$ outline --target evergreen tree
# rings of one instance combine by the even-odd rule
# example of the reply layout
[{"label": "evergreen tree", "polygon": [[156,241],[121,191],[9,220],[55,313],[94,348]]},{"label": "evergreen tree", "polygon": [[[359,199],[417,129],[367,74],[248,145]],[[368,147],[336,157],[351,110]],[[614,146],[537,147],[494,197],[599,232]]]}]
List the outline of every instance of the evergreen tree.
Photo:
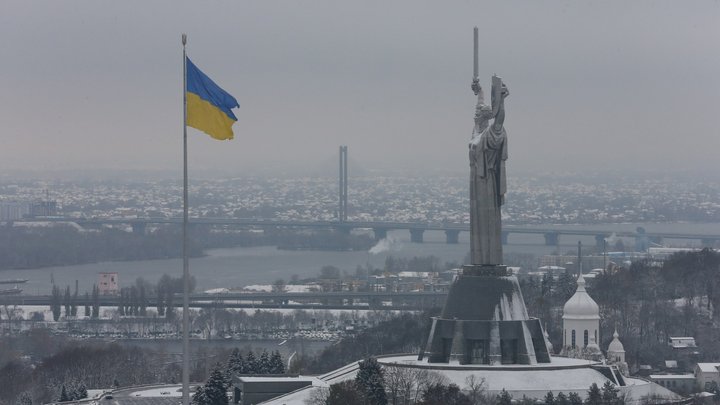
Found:
[{"label": "evergreen tree", "polygon": [[205,395],[205,390],[204,386],[198,386],[194,394],[193,395],[191,403],[194,405],[204,405],[209,404],[208,398],[206,394]]},{"label": "evergreen tree", "polygon": [[364,405],[362,395],[356,384],[352,381],[348,380],[330,386],[328,397],[326,401],[326,405]]},{"label": "evergreen tree", "polygon": [[78,292],[78,281],[76,280],[74,293],[71,299],[71,314],[73,317],[77,317],[77,312]]},{"label": "evergreen tree", "polygon": [[581,398],[578,393],[574,392],[571,392],[568,396],[568,400],[570,405],[581,405],[583,402]]},{"label": "evergreen tree", "polygon": [[248,374],[259,374],[259,365],[257,360],[253,352],[254,351],[250,351],[246,357],[245,362],[245,368],[243,372],[243,373]]},{"label": "evergreen tree", "polygon": [[226,380],[228,383],[228,389],[232,383],[233,376],[243,373],[244,365],[244,361],[241,354],[240,350],[238,348],[234,348],[228,358],[226,368]]},{"label": "evergreen tree", "polygon": [[599,388],[595,382],[590,387],[588,391],[588,395],[585,403],[588,405],[602,405],[602,394]]},{"label": "evergreen tree", "polygon": [[165,315],[166,319],[174,319],[175,315],[174,302],[174,294],[172,290],[168,289],[166,289],[165,294]]},{"label": "evergreen tree", "polygon": [[88,293],[86,291],[85,296],[84,315],[86,317],[91,317],[90,302],[90,297]]},{"label": "evergreen tree", "polygon": [[121,316],[125,316],[125,299],[126,301],[125,293],[124,289],[121,289],[120,292],[119,301],[117,310],[119,315]]},{"label": "evergreen tree", "polygon": [[32,405],[32,398],[29,392],[25,391],[26,392],[21,393],[17,401],[17,405]]},{"label": "evergreen tree", "polygon": [[204,394],[208,401],[203,405],[228,405],[228,400],[226,388],[227,384],[219,363],[213,370],[209,378],[204,386]]},{"label": "evergreen tree", "polygon": [[147,304],[146,289],[144,284],[140,284],[139,289],[139,315],[143,317],[147,316]]},{"label": "evergreen tree", "polygon": [[555,404],[558,405],[570,405],[569,399],[568,398],[563,392],[559,392],[555,399]]},{"label": "evergreen tree", "polygon": [[244,361],[241,354],[240,350],[236,346],[231,352],[228,358],[227,363],[227,369],[233,373],[242,373],[243,369]]},{"label": "evergreen tree", "polygon": [[269,374],[271,371],[270,362],[270,358],[268,353],[267,350],[263,350],[258,361],[259,374]]},{"label": "evergreen tree", "polygon": [[376,359],[371,357],[359,363],[359,369],[356,375],[355,382],[359,390],[368,402],[374,405],[387,405],[387,399],[384,386],[383,371]]},{"label": "evergreen tree", "polygon": [[283,361],[282,357],[279,351],[274,351],[270,359],[270,374],[285,374],[285,365]]},{"label": "evergreen tree", "polygon": [[605,405],[620,405],[622,402],[618,396],[619,390],[617,387],[608,380],[603,386],[601,390],[602,392],[602,400]]},{"label": "evergreen tree", "polygon": [[88,392],[86,387],[84,383],[80,383],[80,384],[75,391],[76,393],[75,398],[76,400],[88,398]]},{"label": "evergreen tree", "polygon": [[70,287],[66,285],[65,293],[63,299],[63,303],[65,311],[64,313],[65,317],[65,318],[69,318],[71,315],[71,300]]},{"label": "evergreen tree", "polygon": [[165,312],[165,293],[164,288],[159,282],[158,285],[156,289],[157,305],[157,309],[159,317],[160,316],[164,316]]},{"label": "evergreen tree", "polygon": [[92,318],[98,319],[99,315],[99,290],[98,286],[94,284],[93,286],[92,295]]},{"label": "evergreen tree", "polygon": [[544,398],[544,404],[547,405],[555,405],[556,403],[556,401],[552,391],[548,391],[545,397]]},{"label": "evergreen tree", "polygon": [[67,391],[65,385],[62,385],[61,390],[61,392],[59,398],[59,402],[63,402],[71,400],[70,399],[67,393]]},{"label": "evergreen tree", "polygon": [[130,314],[133,316],[137,316],[139,313],[139,300],[137,288],[135,286],[131,286],[129,290],[129,304]]},{"label": "evergreen tree", "polygon": [[463,393],[462,393],[457,385],[453,384],[447,385],[439,384],[433,384],[429,386],[423,391],[421,405],[472,405],[472,403],[468,397]]},{"label": "evergreen tree", "polygon": [[59,288],[57,285],[53,285],[52,289],[51,304],[51,308],[53,316],[53,320],[57,322],[59,320],[61,313],[61,293]]},{"label": "evergreen tree", "polygon": [[496,399],[497,405],[511,405],[512,401],[512,396],[503,388],[500,394],[497,395]]}]

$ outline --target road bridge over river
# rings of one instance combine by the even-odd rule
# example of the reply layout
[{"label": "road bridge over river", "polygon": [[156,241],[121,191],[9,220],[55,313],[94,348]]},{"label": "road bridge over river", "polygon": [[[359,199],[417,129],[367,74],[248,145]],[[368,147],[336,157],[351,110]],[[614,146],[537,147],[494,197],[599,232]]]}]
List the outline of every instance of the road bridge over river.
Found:
[{"label": "road bridge over river", "polygon": [[[460,232],[469,232],[469,224],[447,223],[399,222],[373,221],[308,221],[253,218],[218,218],[203,217],[189,219],[190,226],[233,226],[258,229],[287,228],[331,229],[343,232],[349,232],[355,229],[371,229],[376,240],[384,239],[391,230],[409,230],[411,242],[420,243],[424,241],[424,231],[445,231],[447,244],[458,244]],[[598,247],[603,247],[604,241],[613,234],[619,237],[635,238],[636,246],[646,247],[651,244],[662,245],[664,239],[678,239],[699,241],[703,246],[714,247],[720,240],[720,234],[694,234],[667,232],[654,232],[602,231],[590,229],[570,229],[552,225],[536,226],[526,226],[504,225],[502,235],[503,244],[508,244],[511,234],[536,234],[543,235],[545,245],[558,245],[561,236],[594,236]],[[17,220],[13,222],[73,222],[81,226],[130,225],[134,232],[144,233],[149,224],[182,224],[182,218],[168,217],[122,218],[107,218],[37,217]]]},{"label": "road bridge over river", "polygon": [[[190,307],[201,308],[235,308],[258,309],[274,308],[297,309],[336,309],[359,310],[377,309],[388,310],[422,310],[442,306],[447,294],[442,292],[317,292],[301,293],[279,292],[259,293],[191,294],[189,303]],[[14,305],[51,306],[52,296],[24,295],[6,295],[0,297],[0,305]],[[98,302],[99,306],[114,307],[120,306],[120,296],[100,296]],[[93,304],[92,298],[80,296],[76,300],[76,304],[80,307]],[[173,297],[172,303],[173,307],[182,307],[182,297],[179,293]],[[151,296],[146,301],[148,308],[158,306],[157,297]]]}]

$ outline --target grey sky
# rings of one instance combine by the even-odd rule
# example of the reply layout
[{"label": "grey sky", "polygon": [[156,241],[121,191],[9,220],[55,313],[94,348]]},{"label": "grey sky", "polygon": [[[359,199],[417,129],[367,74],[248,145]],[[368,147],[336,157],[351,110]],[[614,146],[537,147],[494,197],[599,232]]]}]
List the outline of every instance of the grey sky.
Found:
[{"label": "grey sky", "polygon": [[206,73],[240,101],[234,141],[220,142],[189,128],[191,170],[219,168],[243,175],[270,169],[309,167],[335,158],[338,144],[348,144],[351,159],[368,168],[419,168],[427,170],[465,170],[475,100],[469,88],[472,70],[472,26],[480,26],[480,83],[487,87],[494,71],[505,79],[511,92],[506,108],[512,170],[595,170],[603,168],[682,168],[718,170],[720,95],[720,3],[716,1],[600,1],[448,2],[426,1],[254,1],[250,2],[108,1],[5,1],[0,8],[0,109],[2,116],[0,169],[175,169],[181,165],[181,31],[189,35],[188,55]]}]

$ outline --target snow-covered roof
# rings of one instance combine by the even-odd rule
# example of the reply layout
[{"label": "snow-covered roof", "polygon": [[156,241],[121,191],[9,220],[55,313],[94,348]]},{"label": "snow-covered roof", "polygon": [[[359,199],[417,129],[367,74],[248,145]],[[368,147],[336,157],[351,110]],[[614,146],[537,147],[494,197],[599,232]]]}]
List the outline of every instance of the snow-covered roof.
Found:
[{"label": "snow-covered roof", "polygon": [[625,401],[626,405],[634,405],[643,403],[643,397],[660,397],[675,400],[682,399],[679,395],[658,384],[649,381],[633,378],[625,377],[624,379],[627,385],[620,388],[621,394],[625,394]]},{"label": "snow-covered roof", "polygon": [[616,329],[613,335],[613,339],[609,345],[608,348],[607,352],[610,353],[624,353],[624,347],[620,340],[619,339],[619,335]]},{"label": "snow-covered roof", "polygon": [[715,373],[719,372],[720,364],[720,363],[697,363],[697,368],[702,372],[706,373],[710,372],[711,373]]},{"label": "snow-covered roof", "polygon": [[682,379],[688,379],[695,380],[695,376],[692,374],[652,374],[648,376],[650,377],[649,378],[654,380],[669,379],[675,380]]},{"label": "snow-covered roof", "polygon": [[297,382],[301,381],[306,382],[311,382],[315,386],[327,386],[327,383],[314,376],[305,376],[299,375],[297,376],[240,376],[237,378],[243,382],[253,383],[272,382]]},{"label": "snow-covered roof", "polygon": [[563,319],[600,319],[599,314],[599,307],[598,305],[587,292],[585,288],[585,281],[582,274],[579,274],[577,281],[577,288],[575,293],[566,303],[563,310]]}]

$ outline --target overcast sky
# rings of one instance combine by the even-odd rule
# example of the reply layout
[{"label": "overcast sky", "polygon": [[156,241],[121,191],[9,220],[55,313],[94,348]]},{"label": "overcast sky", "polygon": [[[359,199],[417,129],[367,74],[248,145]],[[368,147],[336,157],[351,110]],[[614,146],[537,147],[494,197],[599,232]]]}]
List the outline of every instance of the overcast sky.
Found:
[{"label": "overcast sky", "polygon": [[277,169],[309,168],[336,161],[338,144],[348,145],[351,159],[365,168],[463,171],[467,168],[467,144],[472,130],[475,99],[469,87],[472,73],[472,27],[480,26],[480,83],[489,88],[492,73],[502,76],[512,93],[506,103],[511,171],[559,170],[580,172],[606,168],[657,169],[678,168],[718,170],[720,98],[720,1],[525,1],[521,2],[437,1],[195,1],[92,1],[4,1],[0,7],[0,124],[0,170],[133,169],[180,170],[182,149],[181,32],[189,34],[188,54],[199,67],[240,102],[234,141],[217,141],[189,128],[190,171],[216,169],[240,175]]}]

